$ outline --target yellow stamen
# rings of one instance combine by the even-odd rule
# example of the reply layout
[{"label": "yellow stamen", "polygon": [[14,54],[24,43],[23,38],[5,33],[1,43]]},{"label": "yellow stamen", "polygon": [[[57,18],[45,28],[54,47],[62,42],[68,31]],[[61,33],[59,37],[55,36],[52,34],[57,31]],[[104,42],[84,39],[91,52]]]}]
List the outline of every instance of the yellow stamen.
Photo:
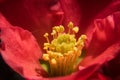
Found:
[{"label": "yellow stamen", "polygon": [[74,31],[72,32],[78,33],[79,29],[78,27],[74,27],[72,30]]},{"label": "yellow stamen", "polygon": [[50,63],[55,65],[57,63],[55,59],[53,59],[50,61],[52,62]]},{"label": "yellow stamen", "polygon": [[43,54],[43,57],[42,58],[46,61],[50,60],[49,59],[49,55],[47,54]]},{"label": "yellow stamen", "polygon": [[59,28],[60,26],[60,31],[61,33],[64,32],[64,26],[60,25]]},{"label": "yellow stamen", "polygon": [[47,43],[44,43],[44,49],[45,49],[47,54],[43,54],[43,60],[48,61],[50,68],[50,76],[61,76],[65,75],[70,74],[74,71],[75,71],[76,62],[80,55],[81,55],[83,47],[84,47],[85,39],[86,41],[87,37],[86,35],[82,35],[77,39],[79,40],[76,40],[75,35],[75,33],[78,33],[79,29],[79,27],[74,26],[72,22],[71,21],[68,25],[69,31],[68,29],[68,33],[65,33],[64,30],[64,26],[61,26],[63,25],[53,27],[53,29],[51,35],[53,36],[53,40],[50,42],[48,38],[48,33],[45,33],[44,37],[47,39]]},{"label": "yellow stamen", "polygon": [[53,37],[54,40],[57,36],[57,33],[54,29],[51,34]]},{"label": "yellow stamen", "polygon": [[47,50],[49,49],[50,43],[44,43],[44,49]]},{"label": "yellow stamen", "polygon": [[68,27],[69,28],[68,33],[70,34],[73,27],[74,26],[72,22],[69,22]]},{"label": "yellow stamen", "polygon": [[50,35],[47,33],[45,33],[44,36],[46,38],[48,43],[50,42],[48,36]]}]

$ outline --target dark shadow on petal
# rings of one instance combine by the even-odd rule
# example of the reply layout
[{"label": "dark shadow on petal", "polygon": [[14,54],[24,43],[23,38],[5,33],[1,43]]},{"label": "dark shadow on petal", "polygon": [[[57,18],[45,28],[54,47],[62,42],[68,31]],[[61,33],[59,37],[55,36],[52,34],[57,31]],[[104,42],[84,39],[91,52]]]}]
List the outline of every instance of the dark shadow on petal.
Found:
[{"label": "dark shadow on petal", "polygon": [[111,3],[112,0],[78,0],[80,4],[80,6],[82,10],[82,14],[81,17],[82,15],[81,19],[81,23],[80,21],[81,26],[85,26],[84,27],[88,26],[93,19],[94,19],[97,14],[98,14]]},{"label": "dark shadow on petal", "polygon": [[25,80],[25,79],[11,69],[4,61],[1,55],[0,56],[0,80]]},{"label": "dark shadow on petal", "polygon": [[112,60],[108,62],[108,63],[103,66],[103,70],[105,75],[109,76],[114,80],[119,80],[116,78],[120,77],[120,53],[119,51],[119,55]]}]

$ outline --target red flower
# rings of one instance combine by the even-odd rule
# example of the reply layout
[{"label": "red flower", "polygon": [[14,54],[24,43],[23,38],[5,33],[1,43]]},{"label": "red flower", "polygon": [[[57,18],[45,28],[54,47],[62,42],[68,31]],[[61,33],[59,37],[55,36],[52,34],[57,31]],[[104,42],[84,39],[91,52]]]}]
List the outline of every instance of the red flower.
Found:
[{"label": "red flower", "polygon": [[[104,80],[108,79],[105,74],[104,76],[102,71],[100,71],[105,64],[109,64],[109,61],[116,59],[119,59],[115,56],[119,55],[120,51],[120,37],[119,39],[120,32],[119,21],[120,17],[119,8],[120,1],[119,0],[111,1],[105,0],[107,1],[101,0],[97,1],[91,0],[91,2],[86,2],[86,0],[82,1],[83,0],[61,0],[58,2],[50,0],[35,0],[13,1],[15,0],[9,1],[10,0],[6,1],[5,1],[0,4],[0,10],[2,14],[0,14],[0,20],[1,38],[4,44],[1,45],[1,54],[7,64],[14,70],[21,75],[29,80],[38,80],[47,79],[62,80],[60,79],[67,80],[80,80],[93,79],[97,79]],[[48,78],[44,76],[46,76],[46,72],[44,71],[39,63],[39,59],[40,59],[42,55],[42,51],[40,48],[43,47],[42,45],[44,41],[44,37],[43,39],[42,36],[46,31],[49,32],[52,26],[62,24],[66,26],[70,20],[76,24],[74,25],[78,25],[80,29],[80,33],[77,34],[81,35],[79,34],[84,33],[88,36],[88,39],[86,43],[86,54],[82,61],[79,65],[79,70],[76,72],[70,75],[64,77]],[[32,32],[36,38],[35,39],[31,33]],[[23,27],[22,28],[18,27],[15,25]],[[6,19],[2,16],[5,15]],[[38,43],[39,43],[41,47],[39,47]],[[113,77],[116,77],[120,74],[116,74],[118,75]],[[37,43],[36,39],[39,41]],[[108,68],[110,68],[109,65]],[[92,4],[87,4],[90,3]],[[28,30],[23,30],[26,29]]]}]

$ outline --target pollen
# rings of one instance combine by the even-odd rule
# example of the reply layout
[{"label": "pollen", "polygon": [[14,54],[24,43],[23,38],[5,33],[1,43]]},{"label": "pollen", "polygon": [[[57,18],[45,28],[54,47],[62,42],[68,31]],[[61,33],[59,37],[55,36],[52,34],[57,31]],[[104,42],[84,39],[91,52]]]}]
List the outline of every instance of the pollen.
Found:
[{"label": "pollen", "polygon": [[44,43],[44,48],[42,48],[46,51],[45,52],[42,57],[43,60],[48,62],[49,63],[49,67],[50,69],[48,73],[49,73],[49,75],[53,77],[54,76],[62,76],[70,74],[75,71],[75,66],[77,66],[76,64],[77,60],[81,55],[82,50],[84,46],[84,44],[87,38],[87,36],[83,34],[84,35],[82,35],[77,39],[75,35],[76,35],[77,32],[78,34],[79,28],[80,27],[74,26],[75,25],[71,22],[69,22],[68,27],[68,31],[65,31],[64,27],[63,25],[55,26],[53,28],[51,33],[50,33],[53,38],[51,41],[50,41],[48,37],[50,35],[47,33],[45,33],[44,36],[48,42]]},{"label": "pollen", "polygon": [[43,57],[43,58],[45,61],[49,61],[49,55],[48,54],[44,54]]},{"label": "pollen", "polygon": [[51,59],[51,64],[55,64],[56,66],[57,61],[56,63],[56,59]]}]

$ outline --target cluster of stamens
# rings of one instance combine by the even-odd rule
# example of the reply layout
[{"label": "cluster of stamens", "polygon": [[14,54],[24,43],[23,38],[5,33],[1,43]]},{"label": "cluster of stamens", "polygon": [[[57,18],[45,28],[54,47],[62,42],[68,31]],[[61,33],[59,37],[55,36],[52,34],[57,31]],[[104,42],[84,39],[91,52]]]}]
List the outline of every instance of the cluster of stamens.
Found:
[{"label": "cluster of stamens", "polygon": [[82,48],[84,47],[84,43],[87,37],[85,36],[87,35],[81,35],[76,41],[75,34],[78,33],[79,29],[76,25],[75,27],[71,21],[68,25],[68,31],[66,34],[64,30],[64,26],[61,26],[63,25],[53,27],[51,35],[53,38],[54,39],[50,41],[48,37],[49,37],[49,34],[47,33],[44,34],[44,36],[47,40],[46,44],[45,42],[44,45],[44,49],[46,52],[44,53],[42,58],[43,60],[48,62],[49,64],[50,70],[49,72],[50,76],[61,76],[66,75],[71,73],[75,70],[76,64],[77,59],[78,59],[81,54]]}]

